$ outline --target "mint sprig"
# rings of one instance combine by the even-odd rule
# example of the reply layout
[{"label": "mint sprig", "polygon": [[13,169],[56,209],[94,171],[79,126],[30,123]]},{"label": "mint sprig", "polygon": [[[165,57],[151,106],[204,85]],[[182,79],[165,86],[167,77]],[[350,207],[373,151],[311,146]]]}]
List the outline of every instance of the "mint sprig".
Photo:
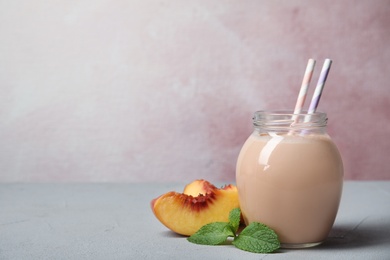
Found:
[{"label": "mint sprig", "polygon": [[239,249],[255,253],[270,253],[275,251],[281,246],[276,233],[269,227],[261,223],[253,222],[241,231],[241,233],[237,234],[240,222],[240,216],[241,212],[239,208],[234,208],[229,215],[229,222],[215,222],[207,224],[202,227],[193,235],[187,238],[189,242],[205,245],[218,245],[225,242],[229,236],[234,238],[232,244]]}]

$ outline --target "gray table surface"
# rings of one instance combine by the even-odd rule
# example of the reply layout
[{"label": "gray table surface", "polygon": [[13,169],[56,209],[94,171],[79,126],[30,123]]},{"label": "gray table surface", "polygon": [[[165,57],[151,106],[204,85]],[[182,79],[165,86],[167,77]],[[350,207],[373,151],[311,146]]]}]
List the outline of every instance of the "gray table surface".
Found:
[{"label": "gray table surface", "polygon": [[202,246],[189,243],[184,237],[172,233],[155,218],[150,207],[150,200],[170,190],[182,191],[184,184],[154,183],[110,184],[0,184],[0,259],[198,259],[350,259],[390,259],[390,181],[355,182],[347,181],[344,185],[343,195],[337,219],[327,241],[317,247],[301,250],[281,250],[273,254],[255,254],[239,250],[232,245],[210,246]]}]

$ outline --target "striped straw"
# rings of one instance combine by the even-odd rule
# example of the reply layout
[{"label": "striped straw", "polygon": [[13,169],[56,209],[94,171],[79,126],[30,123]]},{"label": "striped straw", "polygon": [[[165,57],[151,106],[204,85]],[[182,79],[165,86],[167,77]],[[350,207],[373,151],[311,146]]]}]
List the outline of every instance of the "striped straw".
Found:
[{"label": "striped straw", "polygon": [[318,106],[322,93],[328,74],[332,63],[332,60],[328,59],[327,58],[324,62],[319,79],[318,80],[317,85],[314,92],[308,111],[308,114],[313,114],[316,110]]},{"label": "striped straw", "polygon": [[294,111],[294,114],[298,114],[301,113],[307,94],[308,89],[313,73],[316,61],[313,59],[309,59],[301,86]]}]

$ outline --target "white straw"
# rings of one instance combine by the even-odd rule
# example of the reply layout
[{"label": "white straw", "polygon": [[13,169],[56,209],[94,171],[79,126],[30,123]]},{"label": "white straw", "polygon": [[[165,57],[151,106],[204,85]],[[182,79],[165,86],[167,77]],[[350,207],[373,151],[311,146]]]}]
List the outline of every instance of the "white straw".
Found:
[{"label": "white straw", "polygon": [[314,59],[309,59],[301,86],[294,111],[294,114],[298,114],[301,113],[307,94],[308,88],[310,84],[311,79],[313,74],[313,72],[316,62]]}]

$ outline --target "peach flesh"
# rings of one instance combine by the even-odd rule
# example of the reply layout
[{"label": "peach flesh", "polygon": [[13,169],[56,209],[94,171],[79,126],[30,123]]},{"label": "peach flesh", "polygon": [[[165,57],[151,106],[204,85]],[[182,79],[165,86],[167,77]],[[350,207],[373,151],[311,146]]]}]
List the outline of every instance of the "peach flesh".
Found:
[{"label": "peach flesh", "polygon": [[[228,221],[229,212],[233,209],[239,207],[237,188],[233,185],[228,185],[221,189],[216,188],[215,186],[204,180],[198,180],[194,185],[194,192],[200,195],[195,196],[174,192],[172,191],[162,195],[151,201],[151,207],[155,215],[160,221],[164,225],[176,233],[189,236],[196,232],[202,226],[209,223],[219,221]],[[201,186],[203,190],[198,190]],[[203,196],[202,192],[206,193]]]}]

